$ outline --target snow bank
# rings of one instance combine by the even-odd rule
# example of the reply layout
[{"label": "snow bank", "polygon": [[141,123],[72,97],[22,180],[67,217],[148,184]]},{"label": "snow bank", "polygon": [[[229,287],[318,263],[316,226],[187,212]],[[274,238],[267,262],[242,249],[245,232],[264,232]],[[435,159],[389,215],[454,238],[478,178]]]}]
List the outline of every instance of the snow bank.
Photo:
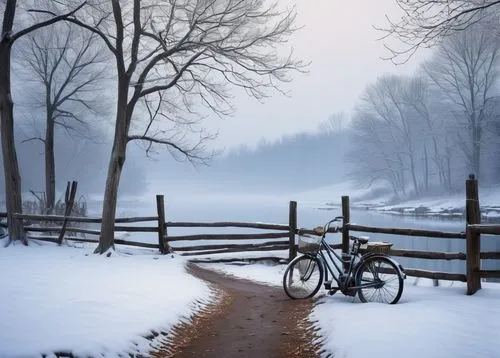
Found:
[{"label": "snow bank", "polygon": [[453,287],[424,287],[411,285],[407,279],[401,301],[395,305],[353,303],[353,299],[339,295],[321,297],[310,318],[318,324],[326,351],[336,357],[362,358],[367,357],[399,357],[414,358],[471,357],[494,358],[499,357],[500,347],[500,284],[483,284],[483,289],[473,296],[465,296],[465,286],[455,283]]},{"label": "snow bank", "polygon": [[189,316],[212,298],[208,286],[185,272],[185,260],[177,256],[162,256],[154,254],[131,255],[115,252],[109,258],[91,254],[93,248],[74,248],[32,244],[28,247],[17,246],[5,248],[0,239],[0,352],[0,357],[38,356],[42,353],[49,354],[55,351],[70,351],[80,356],[98,356],[114,357],[121,353],[138,352],[148,352],[151,342],[145,338],[153,330],[158,332],[167,331],[180,320]]}]

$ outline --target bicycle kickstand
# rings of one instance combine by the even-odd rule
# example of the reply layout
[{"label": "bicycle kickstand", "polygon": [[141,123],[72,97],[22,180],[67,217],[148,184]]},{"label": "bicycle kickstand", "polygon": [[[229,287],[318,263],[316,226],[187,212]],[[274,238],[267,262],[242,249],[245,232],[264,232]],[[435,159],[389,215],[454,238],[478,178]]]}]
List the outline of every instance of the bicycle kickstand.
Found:
[{"label": "bicycle kickstand", "polygon": [[328,293],[330,296],[334,295],[338,290],[337,288],[333,288],[329,290]]}]

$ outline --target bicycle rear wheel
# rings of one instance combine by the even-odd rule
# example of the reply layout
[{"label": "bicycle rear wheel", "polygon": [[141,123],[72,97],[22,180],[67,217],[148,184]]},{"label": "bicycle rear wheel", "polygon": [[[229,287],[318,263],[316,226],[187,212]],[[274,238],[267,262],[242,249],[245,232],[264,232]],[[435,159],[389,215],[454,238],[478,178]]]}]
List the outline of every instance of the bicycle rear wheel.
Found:
[{"label": "bicycle rear wheel", "polygon": [[362,286],[358,290],[359,299],[363,302],[377,302],[381,303],[394,304],[398,302],[403,292],[403,278],[397,266],[390,260],[382,256],[368,257],[361,265],[356,276],[356,286]]},{"label": "bicycle rear wheel", "polygon": [[286,293],[291,299],[304,299],[312,297],[317,293],[323,281],[323,269],[321,263],[318,258],[304,255],[293,260],[288,266],[285,271],[283,279],[283,286]]}]

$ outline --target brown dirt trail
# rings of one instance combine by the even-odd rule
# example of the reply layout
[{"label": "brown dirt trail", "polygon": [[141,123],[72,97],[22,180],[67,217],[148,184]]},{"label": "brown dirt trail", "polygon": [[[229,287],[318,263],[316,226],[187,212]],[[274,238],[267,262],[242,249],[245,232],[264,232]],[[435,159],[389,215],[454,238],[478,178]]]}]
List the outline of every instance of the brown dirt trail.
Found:
[{"label": "brown dirt trail", "polygon": [[299,357],[303,358],[318,357],[319,346],[313,344],[314,332],[307,318],[312,308],[312,300],[290,300],[280,288],[263,285],[247,280],[237,279],[190,264],[188,269],[190,273],[212,285],[220,294],[218,301],[193,318],[190,324],[181,324],[173,329],[173,334],[164,345],[151,354],[155,357],[205,357],[209,358],[240,357],[276,358],[281,357]]}]

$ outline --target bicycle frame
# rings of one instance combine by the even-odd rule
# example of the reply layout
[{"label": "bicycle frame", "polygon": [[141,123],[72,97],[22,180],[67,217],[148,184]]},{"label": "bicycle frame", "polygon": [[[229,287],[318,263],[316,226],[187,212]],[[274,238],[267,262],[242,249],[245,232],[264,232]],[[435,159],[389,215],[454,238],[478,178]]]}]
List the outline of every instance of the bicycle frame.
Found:
[{"label": "bicycle frame", "polygon": [[[324,237],[322,237],[319,250],[316,256],[319,257],[325,269],[325,282],[329,282],[329,274],[337,282],[337,287],[343,290],[347,289],[348,282],[347,278],[352,277],[354,270],[352,270],[358,266],[353,264],[357,257],[361,259],[360,257],[352,253],[350,254],[349,261],[347,262],[343,260],[341,255],[337,254],[329,245],[326,241]],[[343,265],[348,265],[347,273],[341,266],[340,268],[335,259],[339,260]],[[336,272],[337,273],[333,272],[335,267]],[[330,261],[333,265],[333,268],[330,263]],[[354,286],[351,287],[354,289]]]}]

